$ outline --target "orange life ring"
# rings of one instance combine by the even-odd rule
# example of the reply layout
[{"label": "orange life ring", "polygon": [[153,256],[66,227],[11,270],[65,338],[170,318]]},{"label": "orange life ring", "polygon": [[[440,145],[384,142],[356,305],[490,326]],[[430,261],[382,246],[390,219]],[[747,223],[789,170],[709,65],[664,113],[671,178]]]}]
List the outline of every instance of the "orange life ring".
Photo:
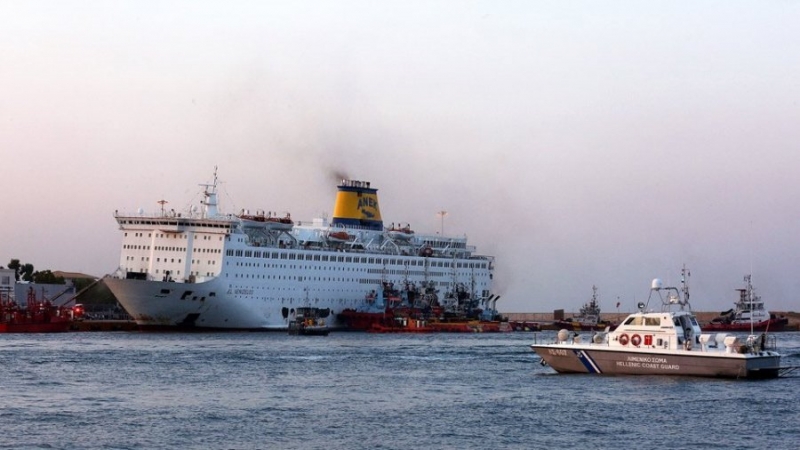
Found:
[{"label": "orange life ring", "polygon": [[629,340],[628,335],[626,334],[622,334],[618,339],[620,344],[623,345],[623,346],[628,344]]},{"label": "orange life ring", "polygon": [[642,339],[640,338],[642,337],[637,334],[633,334],[631,338],[631,344],[638,347],[641,343]]}]

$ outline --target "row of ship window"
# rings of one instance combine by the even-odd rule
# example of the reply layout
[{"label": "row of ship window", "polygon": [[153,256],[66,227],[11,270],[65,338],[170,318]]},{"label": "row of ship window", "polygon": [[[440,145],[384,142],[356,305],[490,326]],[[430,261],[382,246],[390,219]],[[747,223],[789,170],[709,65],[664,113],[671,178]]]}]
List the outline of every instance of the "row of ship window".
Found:
[{"label": "row of ship window", "polygon": [[[186,252],[187,248],[180,247],[154,246],[154,251],[165,251]],[[137,250],[150,250],[152,246],[146,245],[140,245],[126,244],[122,246],[124,249]],[[221,253],[221,249],[201,248],[193,248],[193,253]]]},{"label": "row of ship window", "polygon": [[[373,264],[400,265],[425,266],[424,261],[413,260],[405,261],[401,259],[351,256],[338,256],[314,254],[307,254],[305,255],[292,253],[246,250],[234,250],[230,249],[225,252],[227,256],[254,258],[268,258],[277,259],[300,260],[329,262],[343,262]],[[426,259],[431,267],[436,267],[451,268],[455,264],[455,268],[471,268],[484,269],[488,266],[486,262],[454,263],[450,261],[443,261]]]},{"label": "row of ship window", "polygon": [[[181,272],[180,270],[166,270],[163,272],[165,275],[176,276],[180,276]],[[200,276],[200,271],[192,271],[188,274],[191,275]],[[206,272],[205,276],[211,277],[217,275],[213,272]],[[140,268],[138,273],[145,273],[148,271],[144,268]],[[128,272],[136,272],[131,268],[124,268]],[[158,269],[156,269],[155,272],[156,275],[160,275],[162,272]]]},{"label": "row of ship window", "polygon": [[[174,275],[180,275],[180,270],[165,270],[163,273],[165,274]],[[199,271],[190,271],[189,274],[190,275],[200,276],[201,275]],[[215,276],[215,272],[206,272],[204,276],[206,276],[210,277]],[[155,269],[155,274],[160,274],[162,273],[159,269]]]},{"label": "row of ship window", "polygon": [[[360,284],[373,285],[379,285],[385,280],[382,278],[373,278],[375,279],[361,278],[355,279],[331,277],[318,277],[275,275],[276,276],[268,275],[235,274],[233,278],[252,279],[285,280],[301,282],[319,281],[324,282],[355,282]],[[429,283],[435,286],[448,286],[452,285],[452,282],[430,280]],[[332,291],[344,291],[347,289],[326,289]],[[276,288],[279,289],[295,289],[286,287],[284,288]]]},{"label": "row of ship window", "polygon": [[[271,269],[286,269],[295,270],[299,269],[306,270],[334,270],[351,272],[363,272],[384,275],[424,276],[435,277],[443,277],[449,275],[453,275],[453,273],[438,271],[408,270],[410,269],[393,269],[385,270],[381,268],[364,268],[337,266],[328,267],[320,266],[316,266],[277,264],[263,264],[247,262],[236,262],[235,265],[241,267],[249,267]],[[461,272],[457,275],[466,276],[474,275],[466,272]],[[477,277],[482,275],[478,272]]]},{"label": "row of ship window", "polygon": [[[164,270],[163,274],[168,275],[180,276],[181,272],[180,270]],[[200,276],[200,271],[191,271],[190,275]],[[216,274],[213,272],[208,272],[204,275],[210,277]],[[139,269],[139,273],[146,273],[146,269],[143,268]],[[131,272],[136,272],[131,268],[126,268],[126,271]],[[157,275],[162,273],[159,269],[156,269],[155,272]]]},{"label": "row of ship window", "polygon": [[[167,238],[171,237],[175,238],[179,238],[181,237],[185,239],[187,235],[186,233],[159,233],[155,236],[158,238]],[[155,225],[149,222],[144,222],[122,221],[121,224],[138,224]],[[212,236],[207,234],[205,235],[199,235],[195,234],[195,236],[198,240],[201,236],[205,240],[211,240]],[[135,237],[144,237],[144,232],[137,232],[133,233]],[[147,237],[152,237],[152,231],[151,233],[147,233]],[[123,236],[128,237],[128,232],[125,232]],[[222,241],[222,236],[219,236],[219,240]],[[163,222],[158,224],[163,225]],[[226,227],[219,227],[222,228],[228,228]],[[176,225],[175,223],[170,225]]]},{"label": "row of ship window", "polygon": [[[163,263],[174,263],[176,262],[174,258],[172,258],[168,261],[165,257]],[[206,263],[209,265],[216,265],[217,260],[208,260]],[[194,259],[190,262],[193,264],[200,264],[203,262],[199,259],[195,260]],[[136,257],[132,256],[126,256],[126,261],[134,261]],[[151,259],[148,257],[141,257],[141,262],[146,262]],[[179,258],[177,261],[178,265],[182,263],[182,259]],[[160,258],[156,258],[156,262],[158,263],[162,262]]]},{"label": "row of ship window", "polygon": [[[341,282],[357,282],[361,284],[379,284],[384,279],[384,275],[425,276],[426,274],[421,271],[389,271],[392,273],[381,273],[381,278],[370,279],[364,278],[320,277],[293,275],[274,275],[254,273],[241,273],[237,272],[233,274],[234,278],[252,279],[289,280],[301,282],[306,281]],[[275,265],[269,265],[270,268],[297,270],[299,266]],[[446,286],[451,284],[451,281],[443,281],[429,280],[435,285]],[[428,273],[427,276],[444,278],[445,273]],[[306,267],[303,269],[320,269],[317,267]],[[485,282],[479,282],[478,285],[485,285]],[[470,274],[460,274],[467,277]],[[265,263],[264,268],[269,267]],[[260,267],[257,264],[253,267]]]}]

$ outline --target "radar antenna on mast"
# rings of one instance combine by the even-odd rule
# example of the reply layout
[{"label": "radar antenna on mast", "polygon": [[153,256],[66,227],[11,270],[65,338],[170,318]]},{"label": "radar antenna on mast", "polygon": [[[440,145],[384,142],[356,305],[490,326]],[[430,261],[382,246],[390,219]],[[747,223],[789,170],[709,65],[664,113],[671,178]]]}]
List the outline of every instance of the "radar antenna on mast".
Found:
[{"label": "radar antenna on mast", "polygon": [[204,197],[203,201],[201,202],[204,208],[204,217],[207,218],[216,216],[218,214],[217,209],[217,194],[216,190],[218,181],[217,174],[217,166],[214,166],[213,183],[200,184],[204,189],[203,193]]},{"label": "radar antenna on mast", "polygon": [[[690,311],[688,278],[691,274],[684,265],[681,272],[681,288],[673,287],[664,287],[661,279],[653,279],[651,286],[650,294],[646,303],[640,302],[638,306],[640,310],[644,311],[649,304],[653,292],[657,292],[662,304],[662,310],[667,311],[672,305],[678,305],[682,311],[686,306]],[[668,291],[666,298],[661,295],[661,291]]]}]

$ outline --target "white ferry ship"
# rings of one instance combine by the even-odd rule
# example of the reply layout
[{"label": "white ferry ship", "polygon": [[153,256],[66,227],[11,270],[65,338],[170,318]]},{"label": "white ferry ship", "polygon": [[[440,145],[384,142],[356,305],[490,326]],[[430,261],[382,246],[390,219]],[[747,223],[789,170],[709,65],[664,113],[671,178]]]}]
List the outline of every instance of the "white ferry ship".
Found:
[{"label": "white ferry ship", "polygon": [[223,214],[218,209],[216,172],[213,183],[201,184],[203,191],[202,209],[180,212],[162,210],[154,214],[114,212],[123,235],[119,269],[104,280],[117,299],[141,328],[189,328],[210,329],[285,330],[295,318],[297,308],[310,307],[331,310],[331,328],[342,326],[336,315],[345,309],[369,310],[368,294],[386,282],[432,287],[444,293],[467,290],[476,304],[490,304],[495,258],[477,254],[465,237],[447,237],[439,234],[425,235],[413,232],[410,226],[385,227],[380,214],[377,192],[367,181],[343,180],[338,187],[332,218],[295,223],[289,216],[280,217],[261,211]]}]

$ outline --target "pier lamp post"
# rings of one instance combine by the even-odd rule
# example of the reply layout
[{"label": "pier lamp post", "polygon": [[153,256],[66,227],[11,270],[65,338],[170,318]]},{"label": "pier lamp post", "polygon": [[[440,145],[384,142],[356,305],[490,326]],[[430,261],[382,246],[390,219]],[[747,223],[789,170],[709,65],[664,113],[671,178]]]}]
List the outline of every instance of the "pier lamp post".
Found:
[{"label": "pier lamp post", "polygon": [[440,233],[443,237],[444,233],[444,217],[448,214],[447,211],[443,210],[439,210],[441,211],[437,212],[437,216],[439,216],[441,221],[441,231]]}]

